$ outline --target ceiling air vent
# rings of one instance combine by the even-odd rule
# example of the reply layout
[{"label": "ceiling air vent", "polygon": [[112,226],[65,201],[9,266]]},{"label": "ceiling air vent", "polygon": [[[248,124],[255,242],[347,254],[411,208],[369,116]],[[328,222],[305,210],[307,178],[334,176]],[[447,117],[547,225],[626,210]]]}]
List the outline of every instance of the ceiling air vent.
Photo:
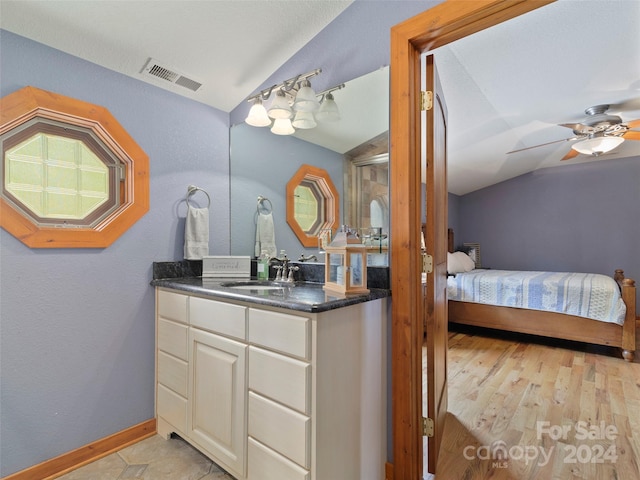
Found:
[{"label": "ceiling air vent", "polygon": [[195,92],[202,86],[202,83],[187,77],[173,69],[162,65],[156,60],[152,58],[149,58],[141,73],[145,75],[156,77],[174,84],[188,89]]}]

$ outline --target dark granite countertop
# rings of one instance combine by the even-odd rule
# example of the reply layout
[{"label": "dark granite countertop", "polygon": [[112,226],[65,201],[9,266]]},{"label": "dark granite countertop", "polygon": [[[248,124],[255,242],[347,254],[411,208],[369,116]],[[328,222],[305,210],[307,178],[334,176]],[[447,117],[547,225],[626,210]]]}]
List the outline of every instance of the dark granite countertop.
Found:
[{"label": "dark granite countertop", "polygon": [[337,293],[328,292],[323,289],[323,284],[311,282],[296,282],[292,285],[282,284],[282,288],[266,290],[260,289],[240,289],[224,286],[225,283],[249,279],[217,278],[211,278],[196,276],[189,277],[163,278],[152,280],[151,286],[166,288],[217,299],[242,301],[269,306],[314,313],[327,311],[390,296],[389,289],[370,288],[369,294],[343,296]]}]

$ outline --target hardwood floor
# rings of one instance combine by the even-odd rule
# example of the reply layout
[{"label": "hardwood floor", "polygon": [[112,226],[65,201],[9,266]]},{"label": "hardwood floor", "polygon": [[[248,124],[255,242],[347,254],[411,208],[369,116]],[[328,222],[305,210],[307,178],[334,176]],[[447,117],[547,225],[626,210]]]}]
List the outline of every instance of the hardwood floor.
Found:
[{"label": "hardwood floor", "polygon": [[456,479],[640,479],[640,362],[626,363],[617,350],[568,342],[542,340],[532,337],[456,327],[449,335],[448,380],[449,409],[436,477],[443,480]]}]

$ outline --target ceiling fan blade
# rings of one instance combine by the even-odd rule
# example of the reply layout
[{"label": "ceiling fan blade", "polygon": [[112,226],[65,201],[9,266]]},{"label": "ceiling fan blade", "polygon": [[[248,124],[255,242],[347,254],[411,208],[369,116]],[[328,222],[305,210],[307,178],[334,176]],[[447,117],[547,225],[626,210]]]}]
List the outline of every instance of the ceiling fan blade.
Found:
[{"label": "ceiling fan blade", "polygon": [[587,126],[580,123],[564,123],[560,124],[557,124],[560,126],[569,128],[573,130],[580,130],[584,128],[588,128]]},{"label": "ceiling fan blade", "polygon": [[627,131],[623,136],[624,139],[627,140],[640,140],[640,131]]},{"label": "ceiling fan blade", "polygon": [[635,119],[637,120],[633,120],[625,122],[624,122],[629,128],[630,129],[640,128],[640,119]]},{"label": "ceiling fan blade", "polygon": [[508,154],[515,153],[539,147],[557,143],[575,140],[583,137],[570,137],[572,138],[568,138],[549,142],[533,146],[527,147],[521,149],[513,150],[506,153]]},{"label": "ceiling fan blade", "polygon": [[573,149],[573,148],[569,150],[569,151],[561,160],[561,161],[568,160],[577,156],[578,154],[579,156],[579,152]]},{"label": "ceiling fan blade", "polygon": [[557,124],[560,126],[572,129],[574,133],[578,133],[586,135],[592,133],[594,130],[594,128],[588,125],[586,125],[579,123],[564,123],[562,124]]},{"label": "ceiling fan blade", "polygon": [[609,109],[613,111],[625,111],[640,110],[640,97],[629,99],[620,103],[609,105]]}]

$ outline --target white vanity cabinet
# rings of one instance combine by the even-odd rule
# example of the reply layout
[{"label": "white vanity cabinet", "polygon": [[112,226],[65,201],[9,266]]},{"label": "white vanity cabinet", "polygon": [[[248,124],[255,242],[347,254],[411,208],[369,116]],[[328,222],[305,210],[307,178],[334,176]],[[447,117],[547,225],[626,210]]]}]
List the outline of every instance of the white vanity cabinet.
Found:
[{"label": "white vanity cabinet", "polygon": [[259,305],[248,302],[215,300],[157,288],[157,406],[158,433],[167,436],[174,431],[202,451],[239,480],[383,480],[386,451],[387,299],[383,298],[318,313],[313,313]]},{"label": "white vanity cabinet", "polygon": [[246,377],[247,345],[245,339],[246,307],[166,291],[157,290],[157,393],[156,398],[157,430],[160,435],[167,437],[174,431],[213,459],[222,467],[238,478],[244,478],[246,465]]}]

